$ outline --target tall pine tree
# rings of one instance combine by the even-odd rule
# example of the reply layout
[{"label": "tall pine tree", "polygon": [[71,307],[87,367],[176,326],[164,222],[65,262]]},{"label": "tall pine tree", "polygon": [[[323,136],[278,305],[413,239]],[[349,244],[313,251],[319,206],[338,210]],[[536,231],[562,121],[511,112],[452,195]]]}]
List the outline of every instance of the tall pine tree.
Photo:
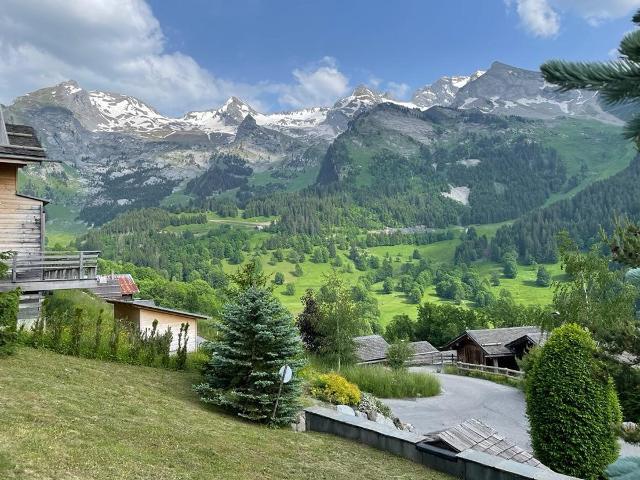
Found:
[{"label": "tall pine tree", "polygon": [[[281,425],[291,422],[300,407],[300,384],[295,372],[302,366],[302,345],[291,315],[272,294],[269,289],[261,286],[250,285],[236,294],[232,301],[225,306],[223,316],[219,326],[220,338],[214,345],[211,359],[204,368],[204,383],[196,386],[196,390],[200,393],[202,401],[220,406],[235,412],[240,416],[258,422]],[[276,414],[273,414],[280,386],[279,368],[288,364],[294,372],[294,376],[291,382],[283,385]]]}]

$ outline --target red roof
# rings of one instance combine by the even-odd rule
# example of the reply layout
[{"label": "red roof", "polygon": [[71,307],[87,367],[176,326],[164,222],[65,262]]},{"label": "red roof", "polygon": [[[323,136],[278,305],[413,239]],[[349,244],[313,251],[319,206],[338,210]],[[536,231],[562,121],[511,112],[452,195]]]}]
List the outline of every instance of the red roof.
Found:
[{"label": "red roof", "polygon": [[118,283],[119,283],[122,295],[131,295],[139,293],[139,289],[130,274],[121,274],[117,276]]}]

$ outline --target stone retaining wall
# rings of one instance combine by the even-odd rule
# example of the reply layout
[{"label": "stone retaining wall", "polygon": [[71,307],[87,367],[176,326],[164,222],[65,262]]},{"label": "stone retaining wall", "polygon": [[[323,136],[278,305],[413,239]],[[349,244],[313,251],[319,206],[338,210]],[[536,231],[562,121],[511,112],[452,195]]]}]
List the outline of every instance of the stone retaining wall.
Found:
[{"label": "stone retaining wall", "polygon": [[430,445],[421,443],[425,437],[415,433],[395,429],[387,425],[372,422],[360,417],[342,414],[335,410],[322,407],[310,407],[305,410],[306,430],[329,433],[363,443],[378,449],[401,456],[416,463],[420,463],[431,469],[443,472],[464,480],[578,480],[571,477],[480,452],[469,450],[458,454]]}]

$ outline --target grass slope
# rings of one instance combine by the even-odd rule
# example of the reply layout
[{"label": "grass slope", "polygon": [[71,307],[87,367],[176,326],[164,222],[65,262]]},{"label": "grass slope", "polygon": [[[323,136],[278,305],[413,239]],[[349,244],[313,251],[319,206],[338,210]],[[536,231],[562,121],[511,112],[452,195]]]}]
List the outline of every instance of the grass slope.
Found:
[{"label": "grass slope", "polygon": [[115,364],[64,356],[45,351],[21,348],[15,356],[0,360],[0,477],[4,480],[27,479],[163,479],[304,479],[378,478],[393,479],[443,479],[450,478],[402,459],[337,437],[314,433],[297,434],[288,430],[277,430],[243,422],[233,417],[215,412],[200,403],[191,388],[198,376],[164,370]]}]

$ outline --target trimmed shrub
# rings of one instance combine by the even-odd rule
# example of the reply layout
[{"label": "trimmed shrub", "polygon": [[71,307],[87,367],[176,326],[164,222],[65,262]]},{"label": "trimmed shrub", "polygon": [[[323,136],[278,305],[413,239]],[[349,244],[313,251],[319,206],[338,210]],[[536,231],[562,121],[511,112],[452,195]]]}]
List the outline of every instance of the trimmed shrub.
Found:
[{"label": "trimmed shrub", "polygon": [[5,293],[0,293],[0,357],[12,354],[14,351],[17,338],[17,320],[20,294],[19,290]]},{"label": "trimmed shrub", "polygon": [[596,345],[588,332],[575,324],[566,324],[555,330],[546,343],[536,354],[527,374],[525,385],[528,415],[530,420],[533,449],[538,459],[553,470],[569,475],[587,479],[596,479],[601,477],[607,465],[616,460],[618,453],[617,434],[622,415],[612,381],[600,363],[595,359]]},{"label": "trimmed shrub", "polygon": [[361,401],[361,393],[357,385],[355,385],[336,373],[328,373],[319,375],[312,380],[311,395],[316,398],[333,404],[356,405]]}]

